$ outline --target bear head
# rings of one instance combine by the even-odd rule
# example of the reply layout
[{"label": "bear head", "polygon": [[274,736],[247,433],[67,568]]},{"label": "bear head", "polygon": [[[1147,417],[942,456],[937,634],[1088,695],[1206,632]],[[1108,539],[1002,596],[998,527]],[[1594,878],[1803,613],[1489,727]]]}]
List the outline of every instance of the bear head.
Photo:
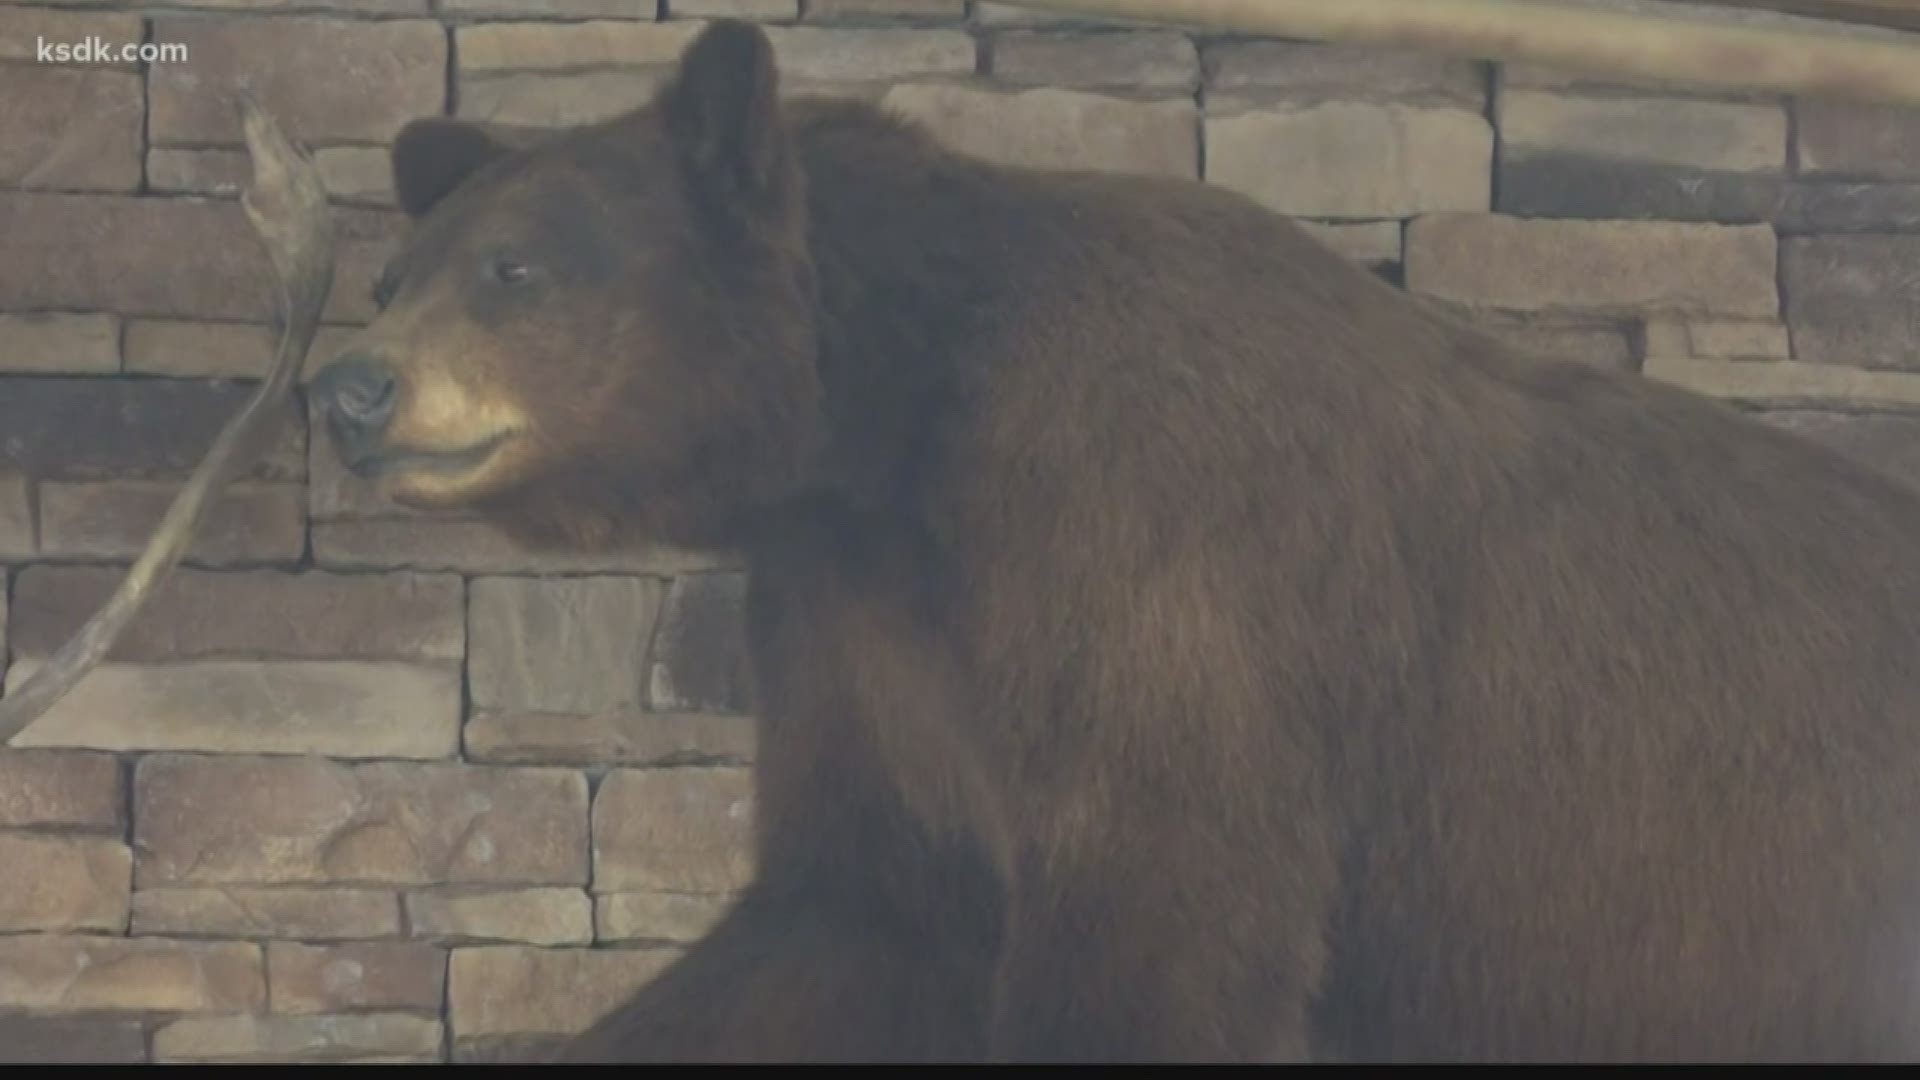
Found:
[{"label": "bear head", "polygon": [[399,133],[391,155],[396,195],[414,227],[375,288],[381,311],[314,379],[310,387],[343,463],[404,506],[481,511],[530,542],[588,546],[633,538],[694,546],[729,545],[754,517],[799,492],[822,440],[814,275],[808,252],[802,183],[779,107],[772,50],[764,34],[748,24],[722,21],[701,33],[651,105],[609,121],[560,133],[535,134],[440,118],[414,121]]}]

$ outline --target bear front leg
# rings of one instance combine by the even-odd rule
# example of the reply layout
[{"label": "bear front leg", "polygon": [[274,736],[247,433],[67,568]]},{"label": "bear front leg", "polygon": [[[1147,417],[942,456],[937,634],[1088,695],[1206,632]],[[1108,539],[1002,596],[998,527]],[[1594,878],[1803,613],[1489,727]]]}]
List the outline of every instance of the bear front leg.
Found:
[{"label": "bear front leg", "polygon": [[760,707],[755,765],[756,880],[745,899],[712,934],[576,1044],[571,1060],[820,1062],[981,1060],[986,1054],[990,993],[1003,927],[1006,879],[979,840],[953,820],[928,817],[925,776],[903,775],[902,767],[937,756],[930,747],[881,741],[943,706],[937,656],[876,574],[877,557],[847,561],[838,548],[840,533],[828,532],[817,549],[802,548],[773,563],[756,563],[748,594],[748,627]]},{"label": "bear front leg", "polygon": [[810,1062],[980,1060],[985,1054],[989,992],[1000,933],[1002,883],[974,848],[960,841],[929,834],[904,811],[856,742],[835,745],[831,767],[814,768],[781,752],[804,753],[803,745],[773,729],[764,739],[758,801],[761,833],[757,882],[713,931],[630,1000],[569,1046],[565,1061]]},{"label": "bear front leg", "polygon": [[1326,933],[1335,885],[1335,861],[1309,825],[1295,832],[1296,847],[1266,836],[1267,849],[1250,846],[1253,837],[1219,838],[1179,820],[1156,823],[1115,821],[1111,835],[1075,846],[1099,857],[1062,859],[1059,850],[1026,858],[1010,906],[1006,943],[996,981],[989,1053],[995,1062],[1178,1062],[1307,1061],[1311,1054],[1310,1010],[1327,962]]},{"label": "bear front leg", "polygon": [[[985,1055],[988,1002],[1001,931],[1004,883],[978,847],[954,829],[930,828],[911,812],[873,737],[872,703],[853,691],[862,667],[833,651],[835,606],[820,594],[828,575],[804,575],[809,594],[793,602],[771,574],[757,574],[751,587],[758,680],[763,698],[756,756],[756,883],[718,927],[630,1001],[576,1042],[568,1058],[579,1061],[872,1061],[979,1060]],[[869,674],[879,661],[876,649],[861,654]]]},{"label": "bear front leg", "polygon": [[575,1062],[845,1062],[979,1059],[984,1045],[986,975],[945,963],[943,943],[925,939],[911,928],[832,909],[816,899],[782,898],[764,894],[749,895],[714,931],[633,998],[568,1047],[562,1060]]}]

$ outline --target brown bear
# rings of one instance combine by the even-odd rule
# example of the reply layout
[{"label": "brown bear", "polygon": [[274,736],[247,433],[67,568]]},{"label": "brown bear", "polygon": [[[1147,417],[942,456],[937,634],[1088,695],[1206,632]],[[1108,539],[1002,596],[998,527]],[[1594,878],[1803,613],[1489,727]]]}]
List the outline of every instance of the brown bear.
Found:
[{"label": "brown bear", "polygon": [[728,21],[704,31],[652,106],[525,146],[450,119],[416,121],[393,150],[398,198],[419,223],[382,282],[383,314],[314,383],[345,462],[410,505],[477,507],[538,544],[596,545],[642,538],[743,552],[750,563],[749,635],[760,699],[757,883],[713,933],[570,1049],[579,1060],[1899,1059],[1920,1057],[1920,500],[1892,482],[1712,402],[1627,375],[1526,359],[1345,262],[1250,200],[1200,183],[1006,168],[957,154],[864,103],[778,99],[772,51],[759,30]]}]

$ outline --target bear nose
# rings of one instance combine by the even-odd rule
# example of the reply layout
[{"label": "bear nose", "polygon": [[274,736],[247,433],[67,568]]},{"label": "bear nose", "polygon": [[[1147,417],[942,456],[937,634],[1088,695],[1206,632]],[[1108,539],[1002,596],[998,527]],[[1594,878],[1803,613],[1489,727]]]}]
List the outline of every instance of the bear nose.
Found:
[{"label": "bear nose", "polygon": [[378,433],[391,419],[397,399],[397,381],[390,367],[380,360],[362,353],[354,353],[338,358],[316,377],[311,388],[336,424],[363,438]]}]

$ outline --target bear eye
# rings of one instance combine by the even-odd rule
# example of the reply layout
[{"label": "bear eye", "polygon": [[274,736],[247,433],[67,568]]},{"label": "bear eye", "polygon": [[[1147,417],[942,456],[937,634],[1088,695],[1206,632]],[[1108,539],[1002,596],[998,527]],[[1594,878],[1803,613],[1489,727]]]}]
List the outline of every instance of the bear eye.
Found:
[{"label": "bear eye", "polygon": [[530,278],[530,269],[524,264],[507,259],[496,259],[489,262],[488,274],[497,282],[504,285],[520,285]]}]

